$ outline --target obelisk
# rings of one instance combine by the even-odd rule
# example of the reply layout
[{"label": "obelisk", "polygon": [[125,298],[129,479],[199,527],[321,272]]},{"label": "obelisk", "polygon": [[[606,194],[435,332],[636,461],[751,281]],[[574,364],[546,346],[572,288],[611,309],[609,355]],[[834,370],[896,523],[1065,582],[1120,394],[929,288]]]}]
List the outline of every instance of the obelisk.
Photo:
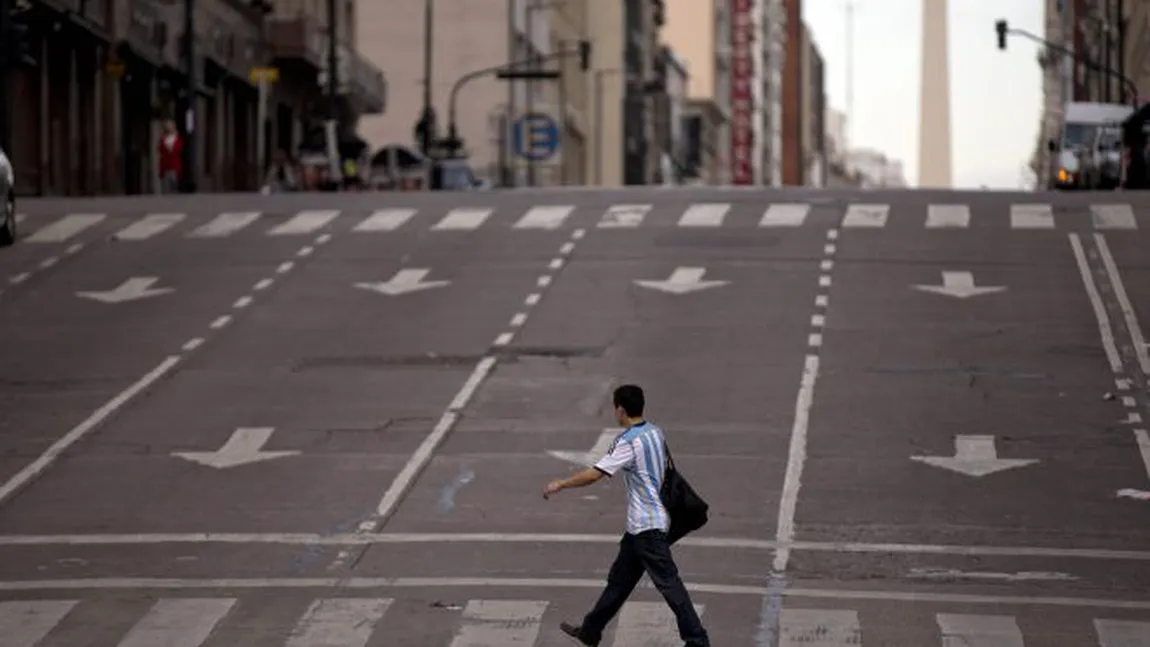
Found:
[{"label": "obelisk", "polygon": [[919,134],[918,186],[932,188],[951,188],[951,142],[950,87],[947,16],[947,0],[922,0],[922,56]]}]

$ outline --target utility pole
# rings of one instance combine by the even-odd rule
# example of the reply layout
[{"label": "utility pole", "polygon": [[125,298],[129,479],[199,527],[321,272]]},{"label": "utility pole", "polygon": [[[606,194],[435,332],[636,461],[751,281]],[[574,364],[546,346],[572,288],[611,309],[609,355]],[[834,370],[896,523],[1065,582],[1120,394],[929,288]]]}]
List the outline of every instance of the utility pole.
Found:
[{"label": "utility pole", "polygon": [[188,192],[196,192],[196,153],[195,148],[197,123],[196,114],[196,106],[198,99],[198,86],[195,59],[195,0],[184,0],[185,50],[185,61],[187,88],[185,119],[184,123],[186,135],[183,147],[184,159],[184,170],[185,186]]},{"label": "utility pole", "polygon": [[854,15],[855,5],[854,0],[846,0],[846,67],[846,123],[844,129],[844,138],[849,146],[850,138],[849,134],[853,125],[853,87],[854,83],[853,72],[853,57]]},{"label": "utility pole", "polygon": [[337,47],[338,25],[337,5],[336,0],[327,0],[328,28],[328,50],[327,54],[328,64],[327,89],[328,117],[327,132],[330,175],[334,179],[339,178],[341,166],[338,143],[339,139],[338,130],[338,51]]},{"label": "utility pole", "polygon": [[0,0],[0,146],[8,155],[12,155],[11,144],[12,102],[11,98],[10,83],[14,65],[11,57],[13,32],[11,19],[12,9],[11,0]]},{"label": "utility pole", "polygon": [[425,156],[429,156],[435,133],[435,116],[432,104],[433,37],[434,33],[433,25],[434,11],[434,0],[425,0],[424,9],[424,52],[423,107],[421,117],[417,125],[417,133],[420,139],[420,149]]}]

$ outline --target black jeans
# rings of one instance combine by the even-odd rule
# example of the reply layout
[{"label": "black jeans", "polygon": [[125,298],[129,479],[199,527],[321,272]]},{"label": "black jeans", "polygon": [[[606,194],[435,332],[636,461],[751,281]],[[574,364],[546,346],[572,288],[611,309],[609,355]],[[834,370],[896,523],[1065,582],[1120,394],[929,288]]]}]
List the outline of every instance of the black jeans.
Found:
[{"label": "black jeans", "polygon": [[666,534],[658,530],[648,530],[635,535],[624,534],[620,542],[619,552],[609,571],[606,587],[593,608],[585,617],[581,626],[583,637],[593,642],[599,640],[606,626],[618,612],[645,572],[675,614],[680,636],[689,647],[709,647],[709,638],[695,610],[672,557]]}]

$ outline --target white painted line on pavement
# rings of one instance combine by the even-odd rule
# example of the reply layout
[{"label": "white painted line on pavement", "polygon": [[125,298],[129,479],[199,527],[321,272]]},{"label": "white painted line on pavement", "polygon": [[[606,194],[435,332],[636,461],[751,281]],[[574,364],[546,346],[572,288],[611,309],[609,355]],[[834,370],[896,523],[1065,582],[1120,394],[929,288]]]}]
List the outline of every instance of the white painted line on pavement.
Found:
[{"label": "white painted line on pavement", "polygon": [[[40,271],[47,269],[53,266],[58,262],[76,254],[84,248],[84,243],[74,243],[68,247],[58,256],[51,256],[43,260],[37,264],[36,268],[29,270],[10,276],[8,281],[10,285],[18,285],[25,282]],[[0,289],[0,295],[4,291]]]},{"label": "white painted line on pavement", "polygon": [[[0,535],[0,546],[97,545],[172,544],[265,544],[344,545],[444,543],[618,543],[618,535],[608,534],[532,533],[376,533],[369,530],[370,523],[364,523],[362,532],[337,534],[293,533],[172,533],[47,535]],[[957,545],[794,541],[784,545],[792,551],[913,554],[970,557],[1009,557],[1133,561],[1150,561],[1150,551],[1026,546]],[[675,545],[708,548],[758,550],[772,550],[781,545],[778,541],[754,538],[689,536],[677,541]]]},{"label": "white painted line on pavement", "polygon": [[286,261],[276,268],[276,272],[280,274],[284,274],[290,271],[294,266],[294,261]]},{"label": "white painted line on pavement", "polygon": [[241,309],[246,307],[252,303],[253,297],[249,295],[244,295],[246,296],[241,297],[234,302],[233,307],[237,309]]},{"label": "white painted line on pavement", "polygon": [[394,600],[386,598],[330,598],[314,600],[301,617],[283,647],[364,647],[368,642],[377,623],[381,620]]},{"label": "white painted line on pavement", "polygon": [[541,293],[532,293],[525,299],[524,303],[529,306],[533,306],[538,303],[541,298]]},{"label": "white painted line on pavement", "polygon": [[271,286],[274,282],[274,280],[270,278],[265,278],[257,282],[253,287],[253,291],[261,291]]},{"label": "white painted line on pavement", "polygon": [[522,326],[525,322],[527,318],[527,313],[517,313],[510,322],[510,325],[514,327],[518,327]]},{"label": "white painted line on pavement", "polygon": [[79,602],[74,600],[39,600],[37,601],[8,601],[0,602],[0,627],[4,627],[4,633],[0,637],[0,644],[4,647],[35,647],[72,609]]},{"label": "white painted line on pavement", "polygon": [[527,646],[535,644],[540,631],[543,615],[548,606],[548,602],[540,600],[469,600],[462,614],[463,622],[449,647],[472,647]]},{"label": "white painted line on pavement", "polygon": [[169,356],[153,369],[127,388],[119,393],[53,444],[31,463],[0,486],[0,503],[5,501],[21,488],[44,472],[61,454],[92,431],[101,423],[137,395],[169,372],[180,360],[180,356]]},{"label": "white painted line on pavement", "polygon": [[1129,620],[1105,619],[1097,618],[1093,621],[1101,647],[1145,647],[1150,646],[1150,622]]},{"label": "white painted line on pavement", "polygon": [[[676,619],[670,607],[664,602],[637,602],[629,601],[624,604],[620,612],[612,644],[622,646],[632,645],[650,647],[678,646],[682,643],[677,626]],[[705,605],[696,603],[692,605],[700,618],[704,617]],[[509,643],[490,643],[495,644],[511,644]]]},{"label": "white painted line on pavement", "polygon": [[818,355],[806,355],[800,388],[796,399],[787,465],[779,508],[776,539],[778,546],[772,569],[780,573],[785,571],[789,560],[790,548],[786,545],[794,539],[795,517],[799,492],[801,487],[801,479],[806,457],[806,446],[810,412],[812,408],[814,389],[818,374],[820,360]]},{"label": "white painted line on pavement", "polygon": [[1014,617],[1007,615],[987,615],[938,613],[935,618],[941,633],[944,647],[1024,647],[1023,636]]},{"label": "white painted line on pavement", "polygon": [[229,315],[224,315],[217,318],[210,324],[210,328],[215,329],[219,329],[225,327],[231,321],[232,317]]},{"label": "white painted line on pavement", "polygon": [[1115,342],[1110,320],[1093,279],[1081,242],[1077,234],[1071,233],[1069,237],[1085,288],[1093,309],[1103,344],[1112,372],[1120,374],[1123,368]]},{"label": "white painted line on pavement", "polygon": [[194,350],[204,343],[205,339],[201,337],[197,337],[191,339],[182,346],[182,348],[185,352],[189,352]]},{"label": "white painted line on pavement", "polygon": [[106,218],[106,214],[69,214],[30,235],[24,241],[28,243],[49,243],[62,242],[101,222]]},{"label": "white painted line on pavement", "polygon": [[1095,234],[1095,240],[1099,250],[1103,264],[1123,314],[1127,329],[1133,343],[1135,355],[1139,363],[1139,367],[1144,375],[1150,376],[1150,356],[1143,333],[1126,290],[1116,263],[1108,247],[1105,237],[1101,234]]},{"label": "white painted line on pavement", "polygon": [[852,610],[828,609],[782,609],[780,615],[778,647],[843,647],[862,644],[860,623],[858,613]]},{"label": "white painted line on pavement", "polygon": [[[450,432],[463,409],[493,368],[497,359],[489,355],[481,359],[430,433],[425,438],[386,490],[377,506],[374,518],[362,522],[359,527],[359,533],[374,533],[386,523],[403,497],[412,486],[439,446]],[[510,343],[517,327],[513,326],[512,330],[506,331],[495,340],[494,346],[503,346]],[[350,550],[340,552],[328,568],[333,570],[343,565],[350,556]],[[585,233],[583,229],[577,229],[572,234],[571,241],[580,239]],[[537,282],[541,287],[550,284],[551,275],[545,275]],[[533,292],[528,298],[529,305],[537,302],[541,295]]]},{"label": "white painted line on pavement", "polygon": [[156,601],[146,615],[138,621],[119,643],[117,647],[156,647],[160,645],[167,647],[201,647],[216,626],[228,613],[235,604],[235,598],[207,598],[203,599],[163,599]]},{"label": "white painted line on pavement", "polygon": [[[27,580],[0,581],[0,592],[149,589],[192,590],[215,589],[375,589],[398,588],[551,588],[602,589],[603,578],[588,578],[398,577],[332,577],[179,579],[175,578],[106,578]],[[790,588],[781,593],[788,598],[885,601],[927,603],[1047,606],[1142,610],[1150,610],[1150,600],[1131,600],[1058,596],[1021,596],[942,593],[891,590]],[[698,583],[686,582],[685,587],[692,592],[725,595],[741,595],[762,596],[766,591],[765,587]],[[645,578],[638,586],[644,589],[655,590],[649,580]]]}]

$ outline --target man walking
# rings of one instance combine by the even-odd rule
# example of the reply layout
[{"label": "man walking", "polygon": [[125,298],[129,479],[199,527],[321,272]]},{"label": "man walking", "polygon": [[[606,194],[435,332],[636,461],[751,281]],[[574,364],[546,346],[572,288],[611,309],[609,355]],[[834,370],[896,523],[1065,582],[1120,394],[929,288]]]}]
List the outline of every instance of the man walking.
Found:
[{"label": "man walking", "polygon": [[561,622],[561,630],[587,647],[598,645],[605,627],[618,612],[645,572],[662,595],[676,616],[679,633],[686,647],[709,647],[709,638],[695,610],[672,557],[667,536],[671,520],[659,494],[668,460],[663,430],[643,418],[645,401],[642,389],[634,385],[623,385],[614,390],[613,401],[616,419],[626,430],[616,438],[606,455],[593,466],[565,479],[549,482],[544,491],[545,499],[565,488],[583,487],[622,470],[627,494],[627,519],[618,554],[609,571],[606,587],[595,605],[578,626]]}]

